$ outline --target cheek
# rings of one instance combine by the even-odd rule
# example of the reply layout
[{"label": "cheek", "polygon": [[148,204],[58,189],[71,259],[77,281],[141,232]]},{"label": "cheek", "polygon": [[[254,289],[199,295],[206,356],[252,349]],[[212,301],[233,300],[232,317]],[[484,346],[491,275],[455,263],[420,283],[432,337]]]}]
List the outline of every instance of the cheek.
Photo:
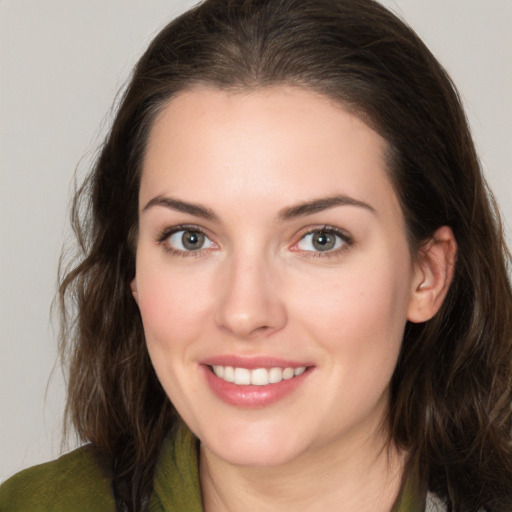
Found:
[{"label": "cheek", "polygon": [[141,261],[140,270],[137,274],[138,303],[142,318],[147,341],[149,348],[155,345],[177,345],[185,343],[199,333],[204,315],[208,308],[209,296],[206,290],[207,284],[190,275],[190,272],[172,272],[164,266],[148,265]]},{"label": "cheek", "polygon": [[295,302],[296,312],[294,316],[302,319],[304,327],[327,351],[338,355],[341,361],[350,361],[350,364],[357,364],[361,374],[366,373],[366,379],[372,368],[378,370],[382,365],[389,369],[394,367],[400,348],[407,316],[407,309],[409,298],[409,280],[407,276],[407,267],[392,263],[352,267],[348,266],[329,279],[312,279],[303,285],[307,292],[302,294],[302,299]]}]

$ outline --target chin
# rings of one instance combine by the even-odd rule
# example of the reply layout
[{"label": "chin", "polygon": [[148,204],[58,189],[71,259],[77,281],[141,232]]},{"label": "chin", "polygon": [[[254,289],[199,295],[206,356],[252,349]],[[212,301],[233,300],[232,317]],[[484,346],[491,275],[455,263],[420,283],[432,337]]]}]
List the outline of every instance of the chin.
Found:
[{"label": "chin", "polygon": [[262,426],[256,422],[246,428],[239,426],[225,426],[216,432],[210,432],[205,435],[199,435],[202,445],[217,457],[232,465],[258,467],[269,467],[282,465],[291,462],[307,450],[308,443],[294,435],[290,435],[290,428],[274,427],[268,425]]}]

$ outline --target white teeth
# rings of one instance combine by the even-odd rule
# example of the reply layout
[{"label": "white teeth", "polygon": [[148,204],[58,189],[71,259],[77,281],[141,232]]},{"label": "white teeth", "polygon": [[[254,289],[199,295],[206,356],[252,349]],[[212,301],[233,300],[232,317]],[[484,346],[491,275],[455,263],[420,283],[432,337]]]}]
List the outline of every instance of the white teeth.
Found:
[{"label": "white teeth", "polygon": [[294,369],[292,368],[285,368],[283,372],[283,378],[284,380],[288,380],[292,378],[294,375]]},{"label": "white teeth", "polygon": [[223,377],[224,373],[224,368],[223,366],[215,365],[217,366],[213,366],[213,370],[216,375],[221,378]]},{"label": "white teeth", "polygon": [[277,367],[275,368],[271,368],[269,372],[269,383],[277,383],[283,380],[282,369]]},{"label": "white teeth", "polygon": [[238,385],[249,385],[251,382],[251,371],[245,368],[238,368],[238,367],[234,369],[234,378],[233,382]]},{"label": "white teeth", "polygon": [[288,380],[305,372],[306,367],[290,368],[292,367],[282,368],[278,367],[266,368],[259,368],[251,370],[245,368],[215,365],[212,368],[216,376],[228,382],[240,385],[248,385],[250,384],[260,386],[278,383],[284,380]]},{"label": "white teeth", "polygon": [[229,367],[224,367],[223,375],[221,378],[227,382],[233,382],[234,380],[234,371],[233,367],[231,367],[227,366]]},{"label": "white teeth", "polygon": [[259,368],[251,371],[251,384],[254,385],[267,385],[269,382],[269,373],[267,369],[263,368]]}]

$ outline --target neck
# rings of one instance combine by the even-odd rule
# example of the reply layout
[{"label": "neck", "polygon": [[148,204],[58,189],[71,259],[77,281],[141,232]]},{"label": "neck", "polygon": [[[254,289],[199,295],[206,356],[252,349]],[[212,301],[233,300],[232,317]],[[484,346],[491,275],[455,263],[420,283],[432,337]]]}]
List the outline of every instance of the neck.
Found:
[{"label": "neck", "polygon": [[282,512],[292,510],[296,512],[312,512],[330,510],[360,512],[390,511],[400,491],[406,456],[394,447],[386,444],[382,435],[374,435],[343,447],[329,446],[328,450],[306,453],[280,466],[262,467],[235,466],[219,458],[206,447],[201,446],[200,459],[200,475],[204,507],[205,512],[231,512],[243,510],[247,512]]}]

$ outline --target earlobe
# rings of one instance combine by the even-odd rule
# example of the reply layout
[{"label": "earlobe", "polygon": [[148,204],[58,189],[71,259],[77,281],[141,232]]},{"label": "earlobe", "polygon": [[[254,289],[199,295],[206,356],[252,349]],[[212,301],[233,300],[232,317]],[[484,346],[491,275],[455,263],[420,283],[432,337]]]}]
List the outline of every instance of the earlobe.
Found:
[{"label": "earlobe", "polygon": [[419,250],[415,267],[412,293],[407,316],[409,321],[417,323],[427,321],[435,315],[440,308],[445,298],[452,280],[456,261],[457,245],[452,230],[447,226],[441,226],[433,235]]},{"label": "earlobe", "polygon": [[138,304],[138,294],[137,289],[136,278],[134,277],[130,284],[130,287],[132,295],[134,298],[137,304]]}]

